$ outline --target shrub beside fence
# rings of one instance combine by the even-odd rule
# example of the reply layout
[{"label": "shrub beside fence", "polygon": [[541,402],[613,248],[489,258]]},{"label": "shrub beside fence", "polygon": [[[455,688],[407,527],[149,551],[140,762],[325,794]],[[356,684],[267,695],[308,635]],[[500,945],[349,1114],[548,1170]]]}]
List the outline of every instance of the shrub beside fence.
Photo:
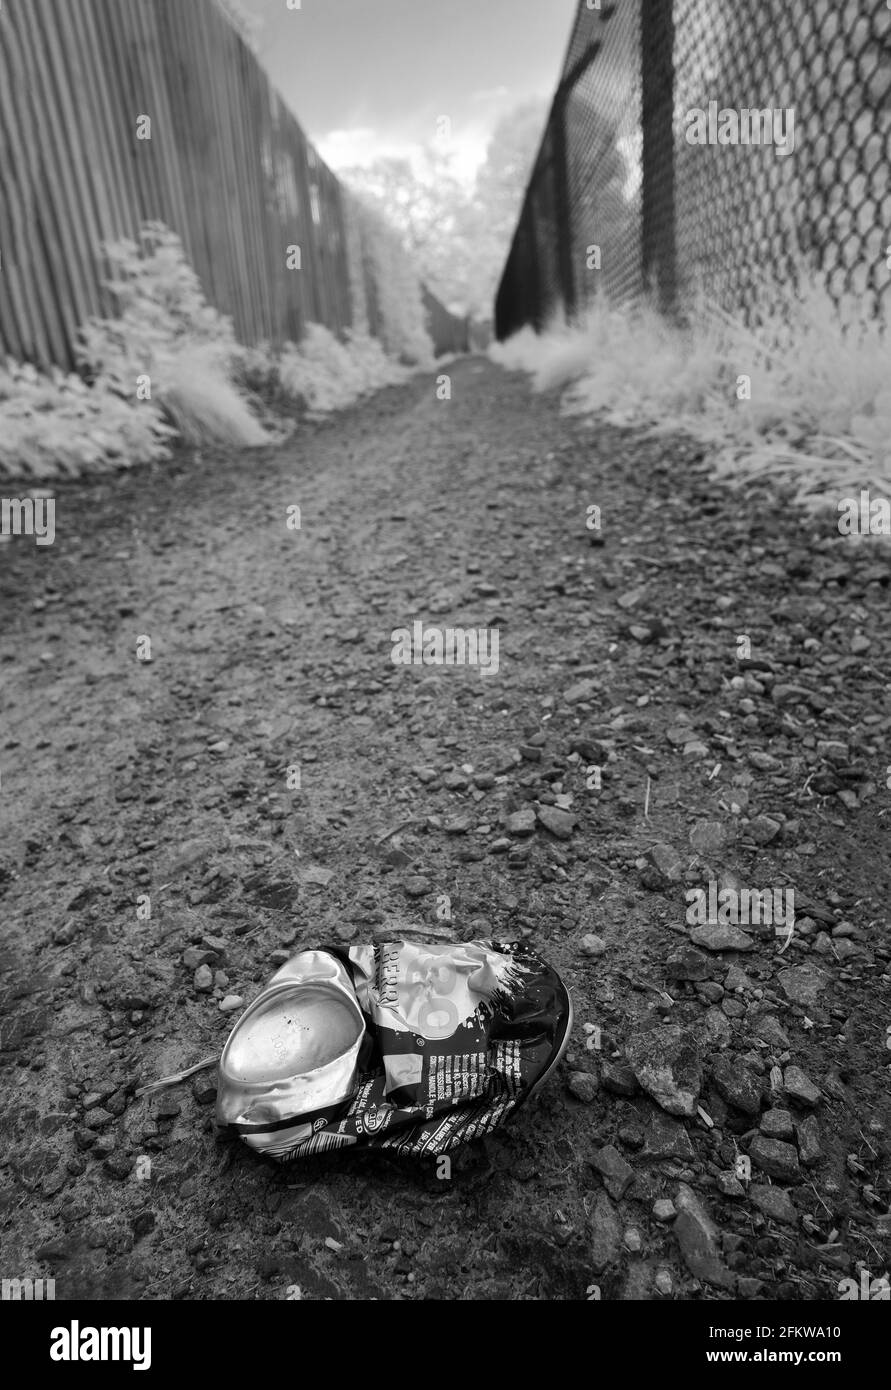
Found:
[{"label": "shrub beside fence", "polygon": [[[351,226],[345,190],[319,156],[216,0],[19,0],[0,8],[0,353],[42,367],[73,368],[77,327],[108,307],[101,288],[106,271],[99,250],[101,242],[137,237],[142,223],[158,220],[176,231],[213,307],[232,318],[238,339],[247,345],[299,341],[308,322],[320,322],[336,332],[362,325],[384,337],[373,249],[363,243],[362,222]],[[461,324],[426,291],[435,351],[449,351]]]},{"label": "shrub beside fence", "polygon": [[[555,311],[571,317],[601,292],[614,304],[633,303],[648,293],[668,313],[701,289],[727,311],[749,313],[766,285],[795,282],[815,270],[837,301],[850,293],[887,318],[891,297],[886,251],[891,220],[891,12],[885,0],[760,0],[754,7],[723,0],[603,0],[598,9],[581,0],[553,103],[496,299],[496,333],[502,339],[528,322],[540,328]],[[706,113],[724,110],[759,115],[793,111],[794,149],[779,153],[776,144],[689,143],[689,112],[697,107]]]}]

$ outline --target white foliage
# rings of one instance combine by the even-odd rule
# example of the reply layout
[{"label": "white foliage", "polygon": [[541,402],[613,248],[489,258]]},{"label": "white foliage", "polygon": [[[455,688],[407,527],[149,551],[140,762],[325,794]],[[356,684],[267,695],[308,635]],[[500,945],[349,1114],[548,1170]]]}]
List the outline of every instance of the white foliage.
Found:
[{"label": "white foliage", "polygon": [[[715,475],[738,483],[754,477],[791,483],[798,499],[813,509],[860,488],[891,494],[891,335],[853,303],[837,306],[820,283],[813,281],[764,310],[755,329],[703,300],[691,307],[687,328],[675,327],[649,308],[621,312],[598,300],[579,325],[555,324],[539,336],[528,327],[488,351],[491,358],[509,370],[528,371],[536,390],[561,389],[566,412],[600,416],[611,423],[648,427],[662,433],[683,429],[714,448]],[[739,399],[737,387],[742,376],[750,379],[751,399]]]},{"label": "white foliage", "polygon": [[[379,211],[367,202],[344,189],[343,194],[345,216],[356,223],[363,262],[372,282],[372,292],[380,320],[378,331],[386,353],[408,364],[419,367],[431,367],[434,361],[433,343],[428,332],[419,274],[399,234]],[[368,304],[369,320],[373,325],[373,306]]]},{"label": "white foliage", "polygon": [[549,340],[549,335],[538,335],[531,326],[527,325],[502,342],[493,339],[487,350],[487,354],[492,361],[508,370],[533,372],[536,359],[546,350],[545,345]]},{"label": "white foliage", "polygon": [[312,411],[327,412],[342,408],[369,392],[406,379],[408,370],[387,357],[380,343],[365,334],[348,334],[347,343],[341,343],[323,324],[309,323],[300,344],[287,344],[278,365],[280,382],[287,395],[304,401]]},{"label": "white foliage", "polygon": [[381,317],[393,355],[389,357],[382,342],[365,331],[347,332],[343,343],[321,324],[308,324],[304,339],[276,356],[267,343],[247,348],[236,341],[231,321],[208,304],[178,237],[161,223],[146,223],[138,241],[122,240],[102,247],[112,272],[106,286],[114,301],[114,315],[91,319],[79,330],[77,356],[90,382],[56,371],[41,376],[33,367],[11,363],[0,369],[0,474],[41,478],[129,466],[166,456],[168,441],[178,436],[190,444],[256,447],[282,440],[281,420],[266,425],[257,417],[266,413],[257,393],[281,393],[319,413],[339,409],[381,387],[404,381],[412,369],[432,364],[432,345],[426,331],[419,283],[395,235],[371,213],[354,227],[375,278]]},{"label": "white foliage", "polygon": [[130,404],[103,383],[89,389],[78,376],[57,371],[41,376],[33,366],[18,364],[10,359],[0,369],[0,475],[41,479],[125,467],[154,461],[168,456],[167,442],[176,432],[164,422],[159,408],[150,402]]},{"label": "white foliage", "polygon": [[80,331],[79,360],[98,382],[128,399],[134,399],[139,377],[150,378],[152,401],[159,402],[186,442],[254,447],[271,441],[233,379],[239,352],[231,321],[207,304],[198,278],[186,258],[179,238],[162,224],[153,222],[144,225],[139,244],[127,239],[102,247],[114,273],[105,285],[114,297],[118,312],[115,317],[89,320]]}]

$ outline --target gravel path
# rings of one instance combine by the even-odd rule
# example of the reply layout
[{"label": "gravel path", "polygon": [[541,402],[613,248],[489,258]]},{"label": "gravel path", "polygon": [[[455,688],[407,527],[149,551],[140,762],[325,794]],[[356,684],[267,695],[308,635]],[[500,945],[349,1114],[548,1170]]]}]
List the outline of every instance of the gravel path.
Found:
[{"label": "gravel path", "polygon": [[[57,1298],[583,1298],[594,1285],[603,1298],[836,1298],[840,1278],[891,1269],[891,1057],[889,559],[881,544],[850,545],[759,491],[743,497],[709,484],[696,447],[561,419],[555,399],[531,400],[526,380],[469,358],[451,366],[452,400],[439,401],[430,376],[300,432],[277,452],[190,461],[108,481],[57,487],[55,545],[19,538],[0,549],[3,732],[0,736],[0,862],[3,1275],[55,1275]],[[386,938],[417,928],[458,938],[528,939],[563,972],[573,991],[577,1033],[559,1073],[509,1127],[454,1160],[451,1179],[362,1153],[282,1169],[213,1134],[214,1071],[139,1100],[135,1087],[219,1052],[233,1019],[220,1003],[251,999],[280,961],[302,944]],[[391,632],[414,622],[499,629],[499,672],[392,664]],[[774,926],[689,925],[686,890],[794,889],[797,920],[790,944]],[[601,531],[586,529],[590,506],[601,508]]]}]

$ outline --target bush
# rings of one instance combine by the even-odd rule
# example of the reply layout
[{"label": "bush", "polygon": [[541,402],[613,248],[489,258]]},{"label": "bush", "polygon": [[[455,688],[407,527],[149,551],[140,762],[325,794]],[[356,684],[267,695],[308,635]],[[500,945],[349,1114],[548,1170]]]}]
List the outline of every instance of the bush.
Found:
[{"label": "bush", "polygon": [[0,474],[39,479],[117,468],[156,461],[168,456],[167,442],[176,431],[164,421],[159,407],[147,401],[137,407],[121,398],[104,382],[89,389],[77,375],[56,371],[42,377],[33,366],[8,361],[0,370]]},{"label": "bush", "polygon": [[378,341],[361,334],[348,334],[346,343],[341,343],[324,325],[309,323],[300,344],[287,344],[278,367],[280,381],[286,393],[305,403],[310,410],[322,413],[342,408],[368,392],[405,379],[408,371],[387,357]]},{"label": "bush", "polygon": [[235,378],[238,350],[231,321],[207,304],[198,277],[188,263],[179,238],[160,223],[150,221],[142,229],[139,243],[126,239],[102,246],[113,272],[105,287],[115,300],[116,317],[92,318],[79,330],[78,361],[93,382],[140,406],[136,396],[138,378],[149,377],[152,401],[160,404],[185,440],[196,445],[219,443],[251,447],[270,442],[270,438],[251,411],[248,398],[239,391]]},{"label": "bush", "polygon": [[[197,276],[187,262],[179,238],[160,223],[146,223],[138,241],[123,240],[102,247],[112,272],[105,286],[114,303],[112,316],[91,318],[78,333],[77,358],[85,378],[56,371],[41,376],[33,367],[10,363],[0,369],[0,473],[41,478],[128,466],[168,456],[168,442],[178,436],[193,446],[223,444],[248,448],[281,441],[287,434],[263,402],[283,407],[296,401],[318,413],[336,410],[383,386],[404,381],[410,369],[388,356],[381,342],[364,331],[346,333],[343,342],[321,324],[308,324],[304,339],[276,356],[267,343],[248,348],[236,341],[231,321],[207,304]],[[432,348],[424,330],[419,286],[410,271],[393,276],[404,297],[401,304],[384,296],[386,321],[405,361],[432,362]],[[149,398],[137,395],[140,378],[148,378]],[[390,244],[381,233],[378,249]]]}]

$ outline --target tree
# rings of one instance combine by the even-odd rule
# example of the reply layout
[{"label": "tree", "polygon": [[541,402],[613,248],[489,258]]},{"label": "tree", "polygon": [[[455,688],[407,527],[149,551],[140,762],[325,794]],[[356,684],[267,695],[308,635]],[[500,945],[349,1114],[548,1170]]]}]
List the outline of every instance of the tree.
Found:
[{"label": "tree", "polygon": [[543,132],[546,114],[543,104],[537,101],[530,101],[519,106],[499,121],[490,139],[485,161],[478,171],[474,197],[478,205],[502,236],[512,234],[519,214],[523,196]]},{"label": "tree", "polygon": [[343,181],[378,204],[401,234],[431,289],[453,312],[489,319],[496,291],[545,119],[542,104],[528,101],[501,119],[490,138],[485,159],[470,189],[454,174],[451,155],[434,141],[423,147],[415,162],[405,158],[382,157],[366,167],[338,171]]}]

